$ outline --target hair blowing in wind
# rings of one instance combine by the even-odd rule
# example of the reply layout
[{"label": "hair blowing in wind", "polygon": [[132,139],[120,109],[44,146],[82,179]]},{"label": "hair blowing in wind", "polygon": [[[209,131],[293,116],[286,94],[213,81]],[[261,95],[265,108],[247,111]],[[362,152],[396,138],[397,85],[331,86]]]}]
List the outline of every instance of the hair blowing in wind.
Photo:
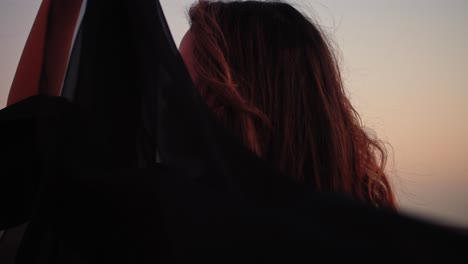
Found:
[{"label": "hair blowing in wind", "polygon": [[248,1],[240,2],[216,2],[200,1],[192,6],[189,12],[193,42],[193,68],[197,76],[195,85],[219,121],[236,137],[261,158],[267,161],[280,172],[294,178],[297,182],[310,185],[319,191],[343,193],[376,206],[395,209],[396,203],[392,189],[385,173],[386,153],[384,145],[366,132],[357,113],[346,96],[339,68],[335,54],[320,28],[290,5],[284,3]]}]

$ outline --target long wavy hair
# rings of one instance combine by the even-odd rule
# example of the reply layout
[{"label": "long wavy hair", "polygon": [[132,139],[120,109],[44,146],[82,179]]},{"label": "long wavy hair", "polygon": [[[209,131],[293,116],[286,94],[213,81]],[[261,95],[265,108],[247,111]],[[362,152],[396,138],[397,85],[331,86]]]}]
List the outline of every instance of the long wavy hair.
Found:
[{"label": "long wavy hair", "polygon": [[197,77],[195,85],[210,108],[230,132],[260,157],[271,163],[277,170],[301,183],[313,185],[318,191],[337,192],[346,194],[379,207],[395,209],[396,203],[392,188],[384,171],[386,160],[386,151],[383,144],[366,132],[357,113],[346,96],[336,57],[324,33],[313,22],[290,5],[282,2],[238,1],[228,2],[199,1],[190,8],[189,15],[193,40],[193,69]]}]

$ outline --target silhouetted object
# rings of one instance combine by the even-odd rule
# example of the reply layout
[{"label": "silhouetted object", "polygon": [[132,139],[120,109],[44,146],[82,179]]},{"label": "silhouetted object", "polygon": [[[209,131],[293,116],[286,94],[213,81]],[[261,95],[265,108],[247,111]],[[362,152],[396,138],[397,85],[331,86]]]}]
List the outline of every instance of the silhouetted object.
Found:
[{"label": "silhouetted object", "polygon": [[[111,263],[206,262],[239,263],[281,261],[289,263],[340,260],[365,262],[386,261],[450,262],[456,259],[467,259],[468,237],[461,232],[359,204],[335,194],[316,193],[277,174],[263,162],[229,136],[213,118],[194,88],[173,42],[158,1],[141,0],[88,0],[84,19],[73,49],[69,69],[62,92],[66,97],[39,95],[23,100],[0,111],[1,166],[0,229],[9,228],[28,223],[18,250],[16,263]],[[77,75],[70,78],[70,71]]]}]

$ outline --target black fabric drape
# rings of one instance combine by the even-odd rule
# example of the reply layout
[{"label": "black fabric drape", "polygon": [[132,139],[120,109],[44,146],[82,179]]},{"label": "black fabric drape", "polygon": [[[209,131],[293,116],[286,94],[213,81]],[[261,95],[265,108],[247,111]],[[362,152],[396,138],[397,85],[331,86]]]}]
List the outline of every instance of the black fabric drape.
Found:
[{"label": "black fabric drape", "polygon": [[269,166],[229,136],[212,117],[195,90],[170,35],[158,2],[146,0],[89,0],[80,35],[80,53],[75,94],[66,98],[43,96],[33,97],[0,111],[1,162],[2,166],[0,201],[0,230],[29,222],[17,255],[16,263],[133,263],[248,262],[284,261],[289,263],[338,260],[367,262],[384,261],[406,261],[431,262],[467,259],[467,234],[401,215],[366,206],[335,194],[315,193],[310,186],[298,186],[287,177],[276,174]]}]

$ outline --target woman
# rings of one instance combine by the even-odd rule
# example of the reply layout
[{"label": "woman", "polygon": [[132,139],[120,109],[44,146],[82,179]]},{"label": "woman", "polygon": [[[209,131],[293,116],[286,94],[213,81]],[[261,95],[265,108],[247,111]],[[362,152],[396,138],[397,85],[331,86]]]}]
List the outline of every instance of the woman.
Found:
[{"label": "woman", "polygon": [[[71,102],[58,96],[30,96],[40,91],[39,82],[28,91],[21,85],[15,86],[13,101],[21,100],[0,111],[1,162],[0,229],[10,228],[0,242],[0,263],[157,263],[161,262],[180,263],[206,262],[253,263],[283,259],[290,263],[323,257],[331,261],[356,259],[361,263],[374,262],[374,255],[386,255],[386,259],[432,262],[436,259],[466,258],[466,237],[449,231],[384,210],[376,210],[344,199],[308,192],[290,195],[289,190],[298,190],[283,179],[273,180],[276,176],[236,145],[206,119],[204,109],[200,109],[189,77],[171,39],[158,1],[134,0],[118,1],[88,0],[82,26],[80,68],[77,78],[77,94],[86,92],[84,101]],[[296,88],[312,103],[316,103],[301,84],[315,80],[295,78],[278,64],[273,76],[263,75],[269,67],[261,67],[256,81],[246,73],[240,79],[234,57],[221,66],[197,59],[194,49],[204,35],[197,27],[198,20],[193,10],[193,26],[184,43],[184,57],[201,92],[220,119],[257,154],[273,163],[284,147],[278,139],[285,138],[288,144],[307,143],[313,146],[303,151],[296,146],[285,149],[299,155],[278,167],[288,174],[295,168],[303,168],[302,177],[296,177],[297,182],[313,183],[323,190],[338,190],[325,185],[327,178],[314,179],[314,175],[327,176],[330,165],[313,168],[301,165],[316,162],[341,162],[338,155],[318,141],[324,134],[313,126],[303,126],[307,133],[319,133],[313,137],[296,138],[301,132],[291,121],[307,118],[314,125],[320,124],[330,133],[342,132],[325,143],[334,144],[346,134],[330,125],[329,116],[333,116],[333,124],[343,122],[332,115],[331,111],[337,111],[333,100],[311,109],[318,111],[327,106],[331,110],[313,115],[298,104],[299,112],[292,108],[289,100],[271,100],[272,95],[291,98],[278,91],[265,90],[265,101],[248,94],[241,86],[251,83],[262,89],[261,80],[274,80],[278,87]],[[37,70],[38,78],[46,72],[60,80],[58,73],[50,70],[61,65],[24,57],[16,74],[26,79],[28,70]],[[294,41],[282,44],[281,53],[269,57],[290,67],[296,66],[281,58],[286,50],[294,48]],[[152,155],[154,141],[162,155],[163,164],[145,164],[146,158]],[[147,133],[146,123],[134,122],[142,120],[158,121],[157,133]],[[38,18],[64,16],[69,13],[54,13],[52,8],[40,13]],[[205,17],[216,4],[201,3]],[[348,146],[361,146],[353,141],[343,141],[343,150]],[[288,130],[280,128],[287,121],[295,126]],[[276,103],[280,109],[290,110],[286,116],[275,109]],[[319,71],[324,83],[329,83],[328,76]],[[223,59],[222,47],[213,54]],[[36,22],[33,31],[40,25],[47,30],[50,26]],[[159,107],[154,115],[149,105]],[[360,179],[356,176],[349,176],[354,183]],[[375,162],[365,164],[368,171]],[[46,41],[45,47],[58,43]],[[450,252],[440,251],[442,247],[450,248]],[[321,159],[311,156],[318,151]],[[257,59],[250,54],[243,59]],[[149,100],[135,100],[145,95]],[[212,159],[217,153],[226,156]],[[328,97],[333,92],[323,89]],[[63,34],[60,40],[73,35]],[[18,225],[27,222],[27,229]],[[49,54],[44,60],[55,58]],[[196,68],[195,62],[205,66]],[[299,85],[288,85],[288,80]],[[276,133],[287,133],[282,138]]]},{"label": "woman", "polygon": [[387,176],[384,171],[386,154],[384,146],[365,131],[355,110],[345,95],[337,60],[330,45],[321,30],[302,14],[288,4],[279,2],[242,1],[236,2],[216,2],[200,1],[192,6],[189,12],[191,27],[180,44],[180,52],[196,87],[209,107],[230,132],[260,157],[268,161],[279,171],[294,178],[297,182],[313,185],[316,190],[345,193],[359,200],[370,203],[378,207],[396,208],[396,201]]}]

